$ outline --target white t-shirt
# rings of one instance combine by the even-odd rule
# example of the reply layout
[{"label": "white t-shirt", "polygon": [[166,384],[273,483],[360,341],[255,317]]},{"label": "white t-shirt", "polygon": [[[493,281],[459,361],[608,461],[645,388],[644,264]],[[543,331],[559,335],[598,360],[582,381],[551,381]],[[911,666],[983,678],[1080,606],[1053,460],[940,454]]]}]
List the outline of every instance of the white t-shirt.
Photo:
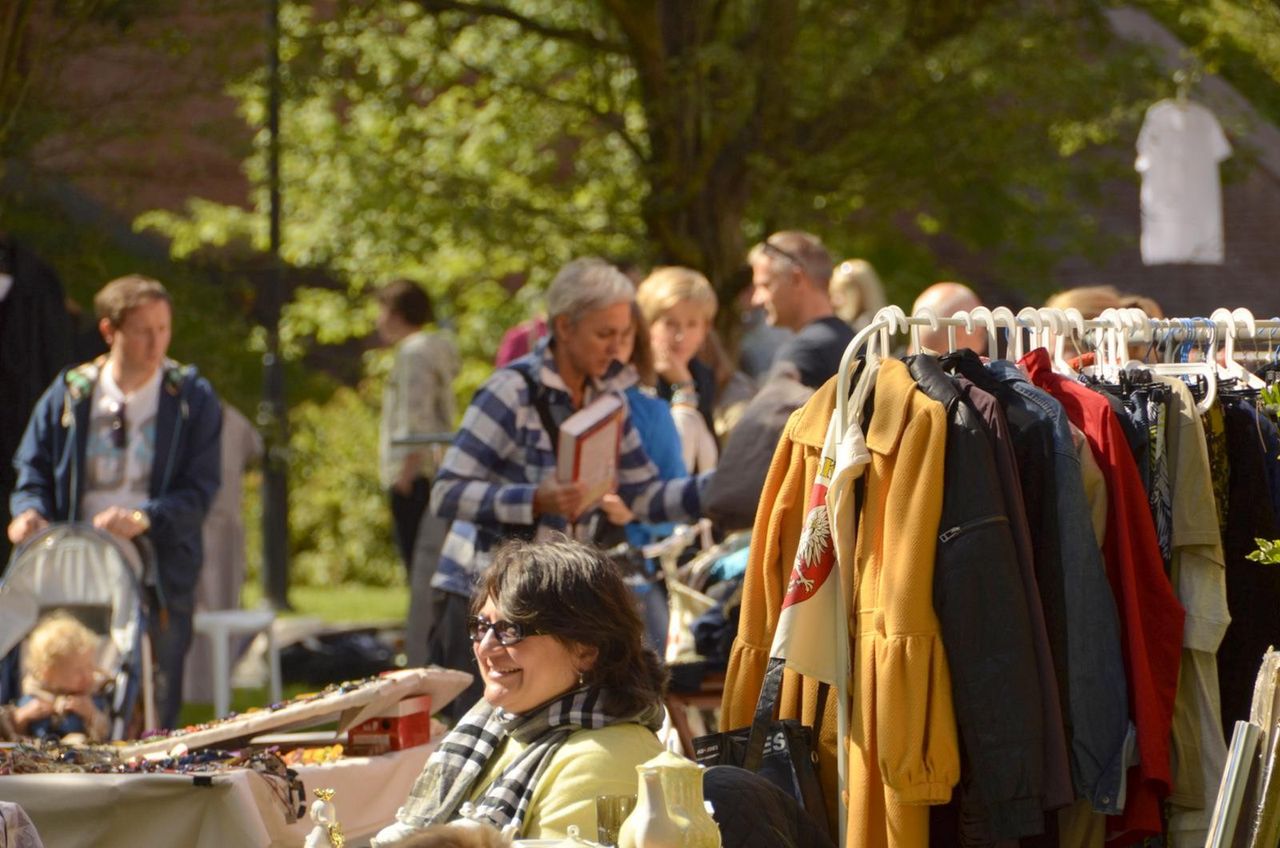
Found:
[{"label": "white t-shirt", "polygon": [[1213,112],[1196,103],[1161,100],[1148,109],[1137,142],[1138,157],[1135,166],[1142,176],[1141,199],[1141,253],[1144,264],[1192,263],[1199,264],[1220,264],[1223,260],[1223,213],[1218,165],[1233,152]]},{"label": "white t-shirt", "polygon": [[[137,508],[147,501],[155,450],[156,421],[162,369],[138,389],[127,395],[119,389],[108,365],[103,367],[92,394],[85,460],[85,483],[79,518],[86,522],[110,506],[120,506],[129,509]],[[120,416],[123,409],[124,437],[118,435]]]}]

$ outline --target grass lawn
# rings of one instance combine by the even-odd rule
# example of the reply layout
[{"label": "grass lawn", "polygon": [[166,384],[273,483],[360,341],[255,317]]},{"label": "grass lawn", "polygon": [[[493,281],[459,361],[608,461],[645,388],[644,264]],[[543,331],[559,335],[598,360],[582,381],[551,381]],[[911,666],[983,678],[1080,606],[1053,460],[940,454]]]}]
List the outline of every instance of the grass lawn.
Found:
[{"label": "grass lawn", "polygon": [[[281,615],[288,616],[303,616],[319,618],[328,623],[342,623],[363,622],[374,623],[403,622],[407,615],[409,604],[409,590],[407,586],[381,587],[362,585],[342,585],[330,587],[294,587],[289,590],[289,600],[294,609]],[[258,606],[263,596],[261,585],[247,582],[242,592],[242,606],[249,609]]]}]

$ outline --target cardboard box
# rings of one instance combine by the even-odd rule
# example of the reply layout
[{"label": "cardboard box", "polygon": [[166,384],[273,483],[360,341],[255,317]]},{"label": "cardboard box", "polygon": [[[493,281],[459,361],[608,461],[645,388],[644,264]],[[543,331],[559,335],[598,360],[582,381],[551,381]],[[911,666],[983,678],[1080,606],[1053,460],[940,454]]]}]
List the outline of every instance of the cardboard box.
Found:
[{"label": "cardboard box", "polygon": [[350,728],[348,732],[348,753],[358,756],[370,756],[427,744],[431,739],[431,710],[432,700],[430,695],[422,695],[402,700],[388,709]]}]

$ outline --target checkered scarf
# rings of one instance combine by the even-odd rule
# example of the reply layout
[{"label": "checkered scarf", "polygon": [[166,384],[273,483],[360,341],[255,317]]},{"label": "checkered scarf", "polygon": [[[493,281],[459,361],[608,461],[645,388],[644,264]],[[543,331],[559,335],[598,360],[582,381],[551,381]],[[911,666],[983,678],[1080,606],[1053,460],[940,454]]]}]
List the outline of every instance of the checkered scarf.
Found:
[{"label": "checkered scarf", "polygon": [[453,820],[463,802],[472,796],[474,782],[508,735],[528,747],[493,781],[475,803],[474,819],[484,821],[500,830],[513,823],[520,834],[537,783],[556,749],[574,732],[580,729],[596,729],[620,723],[636,722],[654,730],[661,726],[662,706],[656,703],[631,716],[609,716],[600,707],[602,692],[597,688],[588,687],[572,691],[529,714],[517,716],[479,701],[444,739],[429,759],[396,818],[404,824],[419,828]]}]

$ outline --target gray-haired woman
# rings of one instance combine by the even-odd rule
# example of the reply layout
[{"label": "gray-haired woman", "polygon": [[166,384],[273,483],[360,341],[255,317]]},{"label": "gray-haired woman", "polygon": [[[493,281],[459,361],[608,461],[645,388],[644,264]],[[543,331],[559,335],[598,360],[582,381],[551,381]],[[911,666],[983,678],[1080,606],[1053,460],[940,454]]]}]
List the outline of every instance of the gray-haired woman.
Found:
[{"label": "gray-haired woman", "polygon": [[[435,626],[428,653],[434,663],[475,672],[468,645],[459,636],[477,577],[488,566],[492,551],[504,540],[515,537],[530,539],[558,530],[580,540],[592,540],[603,519],[597,505],[586,503],[582,485],[556,479],[556,430],[568,416],[604,393],[621,395],[635,374],[617,361],[620,343],[631,330],[634,289],[629,279],[613,266],[595,257],[568,262],[557,274],[547,294],[550,334],[528,355],[495,372],[476,393],[465,414],[459,432],[443,460],[432,488],[431,508],[438,516],[453,521],[434,580]],[[616,498],[644,522],[689,521],[698,518],[706,476],[663,481],[646,453],[628,415],[624,415],[617,464]],[[458,710],[464,709],[480,695],[477,687],[459,702]]]}]

